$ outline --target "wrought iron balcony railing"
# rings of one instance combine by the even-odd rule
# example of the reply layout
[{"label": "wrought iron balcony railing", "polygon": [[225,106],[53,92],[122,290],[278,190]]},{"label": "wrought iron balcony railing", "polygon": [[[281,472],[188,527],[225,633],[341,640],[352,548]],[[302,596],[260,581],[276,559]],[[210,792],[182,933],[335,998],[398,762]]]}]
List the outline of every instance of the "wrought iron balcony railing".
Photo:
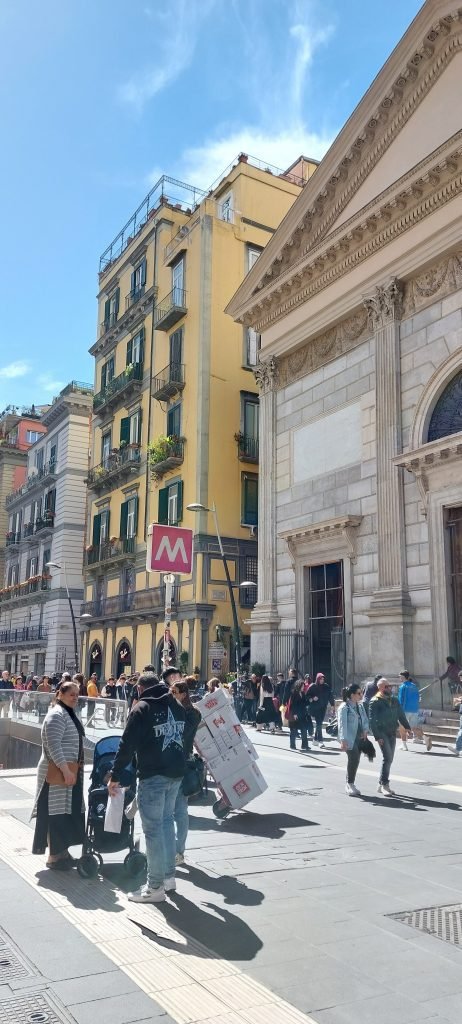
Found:
[{"label": "wrought iron balcony railing", "polygon": [[183,391],[185,384],[184,364],[178,363],[170,363],[153,378],[152,387],[152,391],[153,397],[159,401],[164,401]]},{"label": "wrought iron balcony railing", "polygon": [[240,461],[257,463],[259,459],[259,439],[253,436],[242,434],[236,434],[235,438],[237,442],[238,450],[238,457]]},{"label": "wrought iron balcony railing", "polygon": [[179,321],[187,313],[186,296],[186,290],[179,288],[174,288],[168,295],[155,305],[154,312],[154,323],[155,329],[167,331]]},{"label": "wrought iron balcony railing", "polygon": [[31,627],[23,627],[15,629],[0,630],[0,646],[12,646],[16,644],[21,644],[46,642],[48,637],[48,629],[42,626],[35,626]]},{"label": "wrought iron balcony railing", "polygon": [[54,525],[54,520],[55,516],[54,512],[45,512],[43,516],[38,517],[35,522],[35,526],[34,530],[35,534],[40,532],[52,530]]},{"label": "wrought iron balcony railing", "polygon": [[[165,606],[165,586],[132,592],[83,603],[81,609],[81,615],[89,615],[93,618],[101,618],[141,613],[162,612]],[[172,607],[173,613],[180,603],[180,587],[176,584],[173,588],[172,601]]]},{"label": "wrought iron balcony railing", "polygon": [[44,464],[40,469],[28,476],[24,484],[6,497],[5,504],[8,506],[13,503],[18,499],[29,493],[37,487],[46,484],[48,480],[54,478],[56,471],[56,458]]},{"label": "wrought iron balcony railing", "polygon": [[118,315],[114,309],[101,323],[100,326],[100,336],[104,335],[105,333],[115,325],[117,321]]},{"label": "wrought iron balcony railing", "polygon": [[138,472],[141,459],[141,449],[139,444],[129,444],[110,453],[104,461],[89,471],[87,479],[88,486],[96,491],[114,486],[118,479],[124,476],[127,476],[134,472]]},{"label": "wrought iron balcony railing", "polygon": [[142,298],[145,293],[145,284],[132,290],[126,295],[125,300],[125,309],[127,310]]},{"label": "wrought iron balcony railing", "polygon": [[9,531],[6,536],[6,547],[9,548],[15,547],[19,544],[21,537],[21,532],[15,532]]},{"label": "wrought iron balcony railing", "polygon": [[157,441],[153,441],[148,448],[148,454],[150,469],[156,478],[160,478],[169,470],[182,464],[184,460],[184,448],[185,438],[167,437]]},{"label": "wrought iron balcony railing", "polygon": [[126,560],[132,561],[136,554],[136,537],[119,539],[106,541],[98,545],[89,545],[85,551],[84,564],[89,567],[97,565],[103,562]]},{"label": "wrought iron balcony railing", "polygon": [[8,603],[14,601],[18,603],[24,599],[28,599],[31,595],[40,593],[42,591],[48,591],[50,588],[50,581],[51,577],[45,574],[41,574],[31,578],[21,583],[12,584],[0,590],[0,604]]},{"label": "wrought iron balcony railing", "polygon": [[129,364],[121,374],[114,378],[98,393],[94,396],[93,403],[93,408],[94,412],[100,412],[105,409],[117,404],[121,397],[126,395],[128,391],[136,390],[140,387],[143,377],[143,364],[140,362]]}]

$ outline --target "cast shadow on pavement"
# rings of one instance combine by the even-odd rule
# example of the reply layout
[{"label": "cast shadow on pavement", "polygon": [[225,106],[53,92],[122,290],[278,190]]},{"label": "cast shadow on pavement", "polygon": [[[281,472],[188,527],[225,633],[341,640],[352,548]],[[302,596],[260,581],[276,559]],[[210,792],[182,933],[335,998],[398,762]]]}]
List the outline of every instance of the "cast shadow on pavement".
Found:
[{"label": "cast shadow on pavement", "polygon": [[[226,960],[252,961],[263,946],[263,942],[249,926],[238,916],[223,908],[211,903],[203,903],[212,913],[207,912],[177,892],[169,893],[171,902],[160,903],[156,908],[171,926],[181,932],[186,940],[187,945],[157,934],[154,927],[150,929],[135,920],[143,935],[165,948],[196,956],[203,956],[206,960],[212,954]],[[194,944],[188,947],[188,940],[192,940],[207,948],[202,949]]]},{"label": "cast shadow on pavement", "polygon": [[462,807],[459,803],[429,800],[422,798],[397,794],[395,797],[386,797],[362,795],[360,799],[364,803],[369,803],[374,805],[387,806],[394,808],[416,811],[425,811],[429,809],[447,809],[453,811],[462,811]]},{"label": "cast shadow on pavement", "polygon": [[[103,905],[106,911],[119,913],[125,908],[119,904],[116,889],[121,887],[119,879],[116,888],[106,885],[107,880],[99,874],[95,879],[90,880],[80,879],[75,870],[59,873],[44,869],[36,873],[37,883],[39,888],[65,896],[71,905],[80,909],[87,909],[89,905],[88,901],[90,891],[94,901],[94,908]],[[131,878],[129,890],[133,890],[137,883]],[[122,873],[123,869],[122,865],[113,865]]]},{"label": "cast shadow on pavement", "polygon": [[190,829],[212,829],[234,835],[246,835],[259,838],[280,839],[284,837],[287,829],[300,828],[311,826],[318,826],[318,822],[298,817],[284,812],[278,813],[259,814],[255,812],[248,812],[244,809],[236,812],[220,822],[204,818],[190,816]]},{"label": "cast shadow on pavement", "polygon": [[215,877],[195,866],[188,864],[186,877],[199,889],[204,891],[223,895],[225,904],[244,906],[258,906],[264,901],[264,895],[261,891],[251,888],[233,876],[226,875]]}]

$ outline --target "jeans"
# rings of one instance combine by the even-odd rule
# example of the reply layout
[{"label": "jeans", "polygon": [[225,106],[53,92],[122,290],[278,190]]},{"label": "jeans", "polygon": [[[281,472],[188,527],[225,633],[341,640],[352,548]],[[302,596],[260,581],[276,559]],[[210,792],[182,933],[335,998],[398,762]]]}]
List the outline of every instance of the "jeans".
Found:
[{"label": "jeans", "polygon": [[459,753],[462,752],[462,717],[460,720],[460,728],[458,734],[456,738],[455,745],[456,748]]},{"label": "jeans", "polygon": [[381,746],[383,758],[379,782],[382,785],[389,785],[390,768],[394,758],[396,742],[396,735],[384,737]]},{"label": "jeans", "polygon": [[322,714],[314,714],[315,720],[315,732],[314,739],[319,742],[323,742],[322,724],[325,716],[325,711],[323,711]]},{"label": "jeans", "polygon": [[174,813],[174,817],[176,828],[176,853],[184,854],[189,827],[188,798],[184,795],[181,785],[176,798]]},{"label": "jeans", "polygon": [[360,760],[361,753],[356,742],[355,742],[351,750],[347,750],[347,783],[354,784]]},{"label": "jeans", "polygon": [[305,722],[304,724],[298,723],[293,724],[295,725],[290,725],[290,749],[296,749],[296,734],[299,729],[301,736],[301,749],[308,749],[307,726]]},{"label": "jeans", "polygon": [[150,888],[157,888],[163,885],[165,879],[175,876],[175,839],[174,816],[175,804],[179,788],[182,780],[168,778],[159,774],[146,779],[140,780],[138,790],[138,802],[143,831],[145,836],[148,867],[147,881]]},{"label": "jeans", "polygon": [[254,723],[256,719],[256,707],[257,703],[256,699],[248,700],[250,699],[244,699],[243,703],[243,707],[242,720],[243,722],[245,716],[248,723]]}]

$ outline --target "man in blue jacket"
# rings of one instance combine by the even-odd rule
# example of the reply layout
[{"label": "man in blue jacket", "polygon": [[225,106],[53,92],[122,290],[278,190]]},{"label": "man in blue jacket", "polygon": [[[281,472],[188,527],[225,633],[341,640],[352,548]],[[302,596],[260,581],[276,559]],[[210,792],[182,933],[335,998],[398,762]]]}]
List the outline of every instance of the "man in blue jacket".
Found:
[{"label": "man in blue jacket", "polygon": [[[418,687],[408,671],[402,670],[400,674],[401,683],[398,690],[398,699],[405,714],[412,730],[415,743],[423,743],[423,730],[419,720],[420,692]],[[401,724],[399,728],[402,745],[402,750],[408,750],[406,739],[406,731]]]},{"label": "man in blue jacket", "polygon": [[128,717],[108,784],[109,794],[113,795],[117,792],[122,770],[136,757],[138,782],[138,803],[146,845],[148,868],[147,884],[128,898],[134,902],[145,903],[161,903],[165,898],[165,893],[175,890],[175,865],[176,849],[174,823],[174,810],[178,791],[186,769],[186,762],[184,750],[185,711],[171,693],[169,687],[151,674],[139,676],[138,685],[140,699]]}]

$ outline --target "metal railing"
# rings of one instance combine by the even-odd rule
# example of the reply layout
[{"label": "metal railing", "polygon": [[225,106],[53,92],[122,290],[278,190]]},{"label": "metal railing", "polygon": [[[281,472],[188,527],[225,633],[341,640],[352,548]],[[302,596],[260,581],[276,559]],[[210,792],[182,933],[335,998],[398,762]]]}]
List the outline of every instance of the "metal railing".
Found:
[{"label": "metal railing", "polygon": [[[92,698],[84,696],[79,699],[76,711],[84,727],[87,736],[105,732],[124,729],[128,715],[128,706],[127,701],[102,697]],[[0,706],[9,705],[8,714],[12,719],[38,725],[42,723],[49,709],[55,702],[55,694],[51,692],[46,692],[22,690],[0,691]]]},{"label": "metal railing", "polygon": [[21,643],[40,641],[46,641],[48,637],[48,629],[42,626],[29,626],[14,629],[4,630],[0,630],[0,646],[5,646]]},{"label": "metal railing", "polygon": [[100,327],[100,335],[102,335],[108,331],[111,327],[115,326],[118,317],[118,313],[114,310],[101,322]]},{"label": "metal railing", "polygon": [[84,563],[88,566],[111,560],[120,558],[126,555],[136,555],[136,537],[128,538],[117,539],[114,541],[106,541],[96,546],[90,546],[85,552]]},{"label": "metal railing", "polygon": [[237,443],[238,445],[238,456],[241,461],[258,462],[259,456],[259,440],[257,437],[246,435],[240,435]]},{"label": "metal railing", "polygon": [[142,285],[132,290],[126,295],[125,300],[125,309],[127,310],[137,302],[145,293],[145,285]]},{"label": "metal railing", "polygon": [[38,517],[35,521],[34,532],[37,533],[46,529],[52,529],[54,525],[54,520],[55,516],[54,512],[47,512],[42,516]]},{"label": "metal railing", "polygon": [[[159,587],[122,594],[83,603],[81,607],[81,615],[89,615],[94,618],[135,613],[142,611],[150,612],[165,609],[165,586]],[[180,586],[174,585],[172,596],[172,609],[180,604]]]},{"label": "metal railing", "polygon": [[42,574],[21,583],[15,583],[8,586],[0,591],[0,604],[7,603],[13,600],[25,598],[33,594],[50,590],[50,583],[51,577],[47,575]]},{"label": "metal railing", "polygon": [[183,288],[174,287],[171,292],[155,305],[154,312],[154,323],[156,328],[165,320],[169,320],[174,316],[175,318],[183,315],[187,312],[186,299],[186,292]]},{"label": "metal railing", "polygon": [[166,397],[183,389],[185,384],[184,364],[175,362],[169,364],[153,377],[152,388],[152,395],[160,400],[162,395]]},{"label": "metal railing", "polygon": [[143,362],[139,362],[129,364],[122,373],[115,377],[98,393],[94,396],[93,403],[93,409],[95,412],[110,404],[115,400],[134,382],[142,382],[143,376]]},{"label": "metal railing", "polygon": [[14,501],[28,493],[37,486],[45,481],[46,477],[54,476],[56,472],[56,459],[50,460],[34,473],[29,475],[23,485],[7,495],[5,501],[6,505],[10,504]]},{"label": "metal railing", "polygon": [[141,449],[139,444],[130,444],[126,446],[110,453],[103,462],[89,470],[87,480],[88,485],[96,490],[99,486],[103,486],[122,473],[138,466],[141,460]]},{"label": "metal railing", "polygon": [[72,380],[64,387],[60,393],[60,397],[72,393],[76,392],[86,394],[92,394],[94,389],[93,390],[93,385],[83,382]]},{"label": "metal railing", "polygon": [[169,442],[161,456],[157,457],[150,452],[148,447],[148,456],[151,471],[155,473],[162,473],[181,464],[184,459],[184,448],[185,438],[168,438]]},{"label": "metal railing", "polygon": [[6,548],[10,547],[17,546],[21,539],[21,532],[16,533],[11,531],[6,534]]},{"label": "metal railing", "polygon": [[270,672],[274,677],[277,672],[282,672],[286,679],[290,668],[296,668],[300,676],[312,671],[311,658],[311,646],[309,634],[301,631],[285,630],[278,630],[271,633],[270,642],[271,659]]}]

